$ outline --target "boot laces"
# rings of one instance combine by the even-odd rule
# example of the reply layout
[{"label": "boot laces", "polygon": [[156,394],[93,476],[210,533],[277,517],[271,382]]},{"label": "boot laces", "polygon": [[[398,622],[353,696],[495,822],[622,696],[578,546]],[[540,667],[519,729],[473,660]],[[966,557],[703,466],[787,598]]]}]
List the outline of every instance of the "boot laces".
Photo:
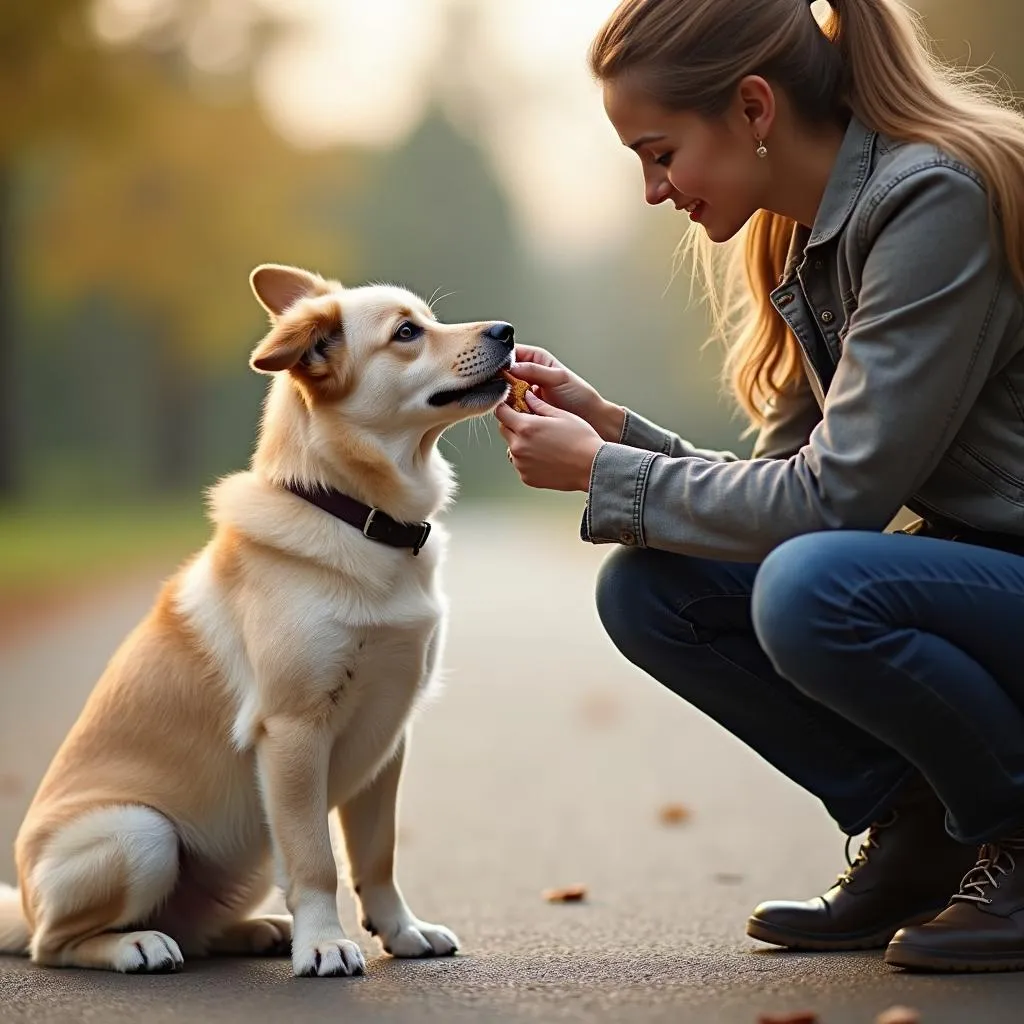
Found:
[{"label": "boot laces", "polygon": [[1024,861],[1024,835],[1018,835],[1009,839],[998,842],[986,844],[981,847],[979,859],[976,865],[965,875],[961,883],[960,891],[951,898],[960,901],[987,905],[992,903],[992,897],[986,894],[988,889],[998,890],[1001,879],[1011,874],[1016,868],[1018,856]]},{"label": "boot laces", "polygon": [[839,885],[849,884],[857,870],[867,864],[872,850],[879,848],[879,834],[885,829],[894,824],[898,816],[898,812],[893,810],[888,818],[870,825],[868,832],[855,857],[851,859],[850,854],[850,847],[854,837],[848,835],[845,846],[845,856],[848,867],[837,879]]}]

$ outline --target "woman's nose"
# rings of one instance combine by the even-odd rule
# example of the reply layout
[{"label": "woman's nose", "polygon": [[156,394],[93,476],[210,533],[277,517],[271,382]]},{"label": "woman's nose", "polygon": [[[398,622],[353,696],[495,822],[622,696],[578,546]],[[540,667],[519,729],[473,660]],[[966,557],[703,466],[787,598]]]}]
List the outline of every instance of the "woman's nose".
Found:
[{"label": "woman's nose", "polygon": [[660,204],[666,200],[672,194],[672,186],[665,178],[658,180],[651,180],[647,182],[645,191],[646,193],[646,202],[650,205],[655,206]]}]

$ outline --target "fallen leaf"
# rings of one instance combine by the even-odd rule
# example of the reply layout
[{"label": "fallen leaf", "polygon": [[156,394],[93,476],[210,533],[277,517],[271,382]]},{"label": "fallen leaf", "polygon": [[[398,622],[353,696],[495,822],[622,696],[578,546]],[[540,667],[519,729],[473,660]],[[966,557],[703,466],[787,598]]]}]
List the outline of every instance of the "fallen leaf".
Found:
[{"label": "fallen leaf", "polygon": [[729,885],[742,883],[744,879],[744,875],[736,873],[720,872],[714,875],[715,881],[721,884],[725,884]]},{"label": "fallen leaf", "polygon": [[582,902],[586,898],[587,892],[586,887],[582,885],[576,885],[563,888],[544,890],[543,897],[546,901],[556,903]]},{"label": "fallen leaf", "polygon": [[890,1008],[881,1013],[876,1019],[876,1024],[920,1024],[921,1018],[920,1013],[916,1010],[909,1007],[896,1005]]},{"label": "fallen leaf", "polygon": [[662,824],[667,825],[676,825],[686,822],[691,816],[691,812],[684,804],[672,803],[663,806],[660,810],[659,817]]}]

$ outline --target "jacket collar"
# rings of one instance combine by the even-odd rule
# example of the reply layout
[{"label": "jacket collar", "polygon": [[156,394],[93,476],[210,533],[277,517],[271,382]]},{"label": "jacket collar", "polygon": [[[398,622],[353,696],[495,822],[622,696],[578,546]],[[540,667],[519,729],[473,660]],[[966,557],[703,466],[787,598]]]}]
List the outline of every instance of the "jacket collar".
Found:
[{"label": "jacket collar", "polygon": [[851,117],[817,214],[807,245],[814,246],[822,244],[834,238],[848,221],[863,191],[871,170],[872,156],[877,133],[868,128],[855,117]]},{"label": "jacket collar", "polygon": [[786,260],[783,281],[790,280],[804,256],[806,250],[830,241],[844,228],[862,194],[871,171],[872,159],[877,133],[864,124],[852,115],[825,190],[814,224],[810,231],[799,226],[794,233]]}]

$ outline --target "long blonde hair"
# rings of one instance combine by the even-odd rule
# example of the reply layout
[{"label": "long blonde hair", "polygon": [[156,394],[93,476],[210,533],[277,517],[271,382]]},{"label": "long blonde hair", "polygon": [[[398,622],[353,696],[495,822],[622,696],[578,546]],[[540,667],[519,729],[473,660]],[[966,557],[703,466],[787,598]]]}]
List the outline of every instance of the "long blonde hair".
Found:
[{"label": "long blonde hair", "polygon": [[[1024,288],[1024,118],[997,89],[975,73],[945,65],[933,55],[918,17],[898,0],[831,0],[827,17],[820,24],[804,0],[623,0],[593,41],[589,58],[595,78],[606,83],[626,74],[663,107],[715,117],[727,108],[742,77],[759,73],[785,92],[799,117],[810,126],[837,121],[851,113],[870,128],[898,139],[932,143],[975,169],[986,183],[994,220],[1000,229],[1012,272]],[[763,423],[765,403],[796,383],[803,372],[796,342],[769,302],[769,293],[778,285],[796,223],[764,209],[754,215],[732,244],[713,247],[695,224],[680,249],[694,256],[694,269],[703,275],[716,333],[726,342],[725,379],[754,424]]]}]

